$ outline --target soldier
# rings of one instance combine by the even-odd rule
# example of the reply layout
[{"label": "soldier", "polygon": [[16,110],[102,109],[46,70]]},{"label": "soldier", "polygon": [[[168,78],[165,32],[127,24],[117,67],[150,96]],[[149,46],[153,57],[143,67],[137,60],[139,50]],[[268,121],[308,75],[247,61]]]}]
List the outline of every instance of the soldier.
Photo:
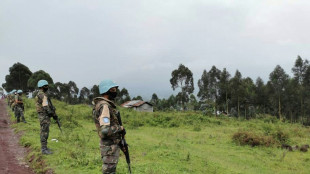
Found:
[{"label": "soldier", "polygon": [[7,95],[7,101],[9,108],[10,106],[10,101],[11,93],[10,91]]},{"label": "soldier", "polygon": [[21,122],[20,121],[20,117],[21,117],[23,122],[26,123],[27,123],[24,117],[24,106],[22,98],[22,94],[23,92],[22,90],[18,90],[16,95],[15,96],[15,116],[17,119],[17,123]]},{"label": "soldier", "polygon": [[125,129],[119,123],[116,115],[118,112],[116,109],[116,105],[114,104],[114,100],[117,94],[118,85],[113,82],[114,81],[108,80],[103,80],[99,85],[99,91],[101,96],[95,98],[93,102],[95,105],[93,110],[93,114],[95,123],[100,139],[100,146],[102,162],[103,162],[102,169],[102,173],[106,174],[115,173],[117,164],[119,159],[120,152],[120,148],[119,143],[121,140],[121,133],[125,132]]},{"label": "soldier", "polygon": [[15,100],[16,90],[14,90],[16,89],[12,90],[10,100],[9,98],[10,104],[10,106],[12,110],[13,112],[15,108]]},{"label": "soldier", "polygon": [[48,82],[45,80],[39,80],[38,83],[39,92],[37,94],[35,98],[36,104],[36,108],[38,113],[38,117],[40,122],[40,134],[41,148],[42,154],[48,154],[46,155],[52,154],[51,150],[47,148],[47,140],[49,135],[50,117],[50,116],[52,113],[50,106],[48,104],[48,98],[47,94],[48,86]]}]

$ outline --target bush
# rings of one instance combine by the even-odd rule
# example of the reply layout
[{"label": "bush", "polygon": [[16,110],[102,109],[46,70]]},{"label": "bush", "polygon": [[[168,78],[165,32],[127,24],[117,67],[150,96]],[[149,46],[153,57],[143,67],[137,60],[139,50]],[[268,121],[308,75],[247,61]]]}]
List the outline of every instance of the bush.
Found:
[{"label": "bush", "polygon": [[232,138],[234,142],[235,142],[240,145],[250,145],[251,147],[258,146],[264,146],[268,147],[273,146],[278,144],[276,140],[274,140],[274,138],[270,136],[261,136],[254,133],[252,132],[240,131],[236,133],[235,133]]}]

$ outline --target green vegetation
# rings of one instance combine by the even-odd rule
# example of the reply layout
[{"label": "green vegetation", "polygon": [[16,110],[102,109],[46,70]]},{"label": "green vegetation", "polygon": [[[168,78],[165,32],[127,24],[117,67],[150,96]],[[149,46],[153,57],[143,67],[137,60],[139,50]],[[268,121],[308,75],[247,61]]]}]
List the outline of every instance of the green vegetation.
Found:
[{"label": "green vegetation", "polygon": [[[129,144],[133,174],[147,174],[202,173],[246,173],[251,174],[272,173],[310,173],[310,152],[303,153],[298,151],[289,152],[277,147],[282,143],[293,145],[310,144],[310,129],[299,124],[282,123],[274,117],[262,116],[258,119],[244,120],[222,116],[217,118],[206,116],[198,112],[167,112],[141,113],[121,108],[122,119],[127,130],[127,140]],[[100,173],[101,165],[99,146],[99,139],[91,116],[92,107],[85,105],[68,105],[63,102],[52,100],[62,123],[63,135],[59,131],[57,125],[52,121],[48,143],[49,148],[53,149],[54,155],[42,156],[40,152],[39,131],[39,125],[33,99],[25,99],[25,114],[28,124],[19,123],[13,125],[17,132],[23,132],[20,144],[31,149],[27,159],[38,174],[50,169],[59,174],[71,174]],[[268,136],[272,141],[268,147],[262,144],[253,147],[233,138],[238,133],[242,135],[251,135],[264,142]],[[117,170],[118,173],[128,173],[126,161],[122,153]],[[51,139],[58,139],[57,143]],[[14,116],[10,117],[14,120]]]}]

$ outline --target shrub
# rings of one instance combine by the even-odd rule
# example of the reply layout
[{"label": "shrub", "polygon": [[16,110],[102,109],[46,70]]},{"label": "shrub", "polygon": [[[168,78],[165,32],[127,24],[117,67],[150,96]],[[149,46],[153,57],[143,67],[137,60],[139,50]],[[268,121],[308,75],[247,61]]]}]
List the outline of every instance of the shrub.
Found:
[{"label": "shrub", "polygon": [[274,138],[270,136],[261,136],[256,134],[252,132],[240,131],[239,131],[235,133],[232,138],[234,142],[235,142],[240,145],[250,145],[251,147],[258,146],[264,146],[268,147],[273,146],[278,144],[276,140],[274,140]]}]

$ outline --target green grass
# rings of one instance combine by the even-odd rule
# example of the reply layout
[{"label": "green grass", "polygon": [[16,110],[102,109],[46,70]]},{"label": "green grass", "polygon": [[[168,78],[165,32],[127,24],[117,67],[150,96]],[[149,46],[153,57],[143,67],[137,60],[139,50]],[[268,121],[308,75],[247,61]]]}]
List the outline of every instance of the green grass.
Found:
[{"label": "green grass", "polygon": [[[212,173],[247,174],[276,173],[287,174],[291,173],[295,174],[310,173],[310,152],[303,153],[298,151],[288,152],[277,147],[281,144],[279,135],[285,135],[285,143],[292,145],[310,144],[310,129],[297,124],[282,123],[269,117],[247,121],[224,117],[215,118],[192,112],[167,112],[141,113],[121,108],[122,118],[127,131],[126,137],[130,150],[132,170],[134,174],[170,174],[195,173],[200,174]],[[39,123],[33,99],[25,99],[26,110],[25,114],[28,124],[17,124],[13,125],[18,132],[22,130],[21,144],[32,149],[27,158],[31,161],[31,165],[38,174],[52,168],[57,174],[70,173],[78,174],[101,173],[101,163],[99,145],[99,139],[91,116],[92,108],[86,105],[66,105],[65,103],[53,100],[57,113],[61,119],[64,135],[59,132],[57,125],[53,122],[50,128],[50,136],[48,140],[48,146],[54,151],[54,155],[44,156],[40,155]],[[270,147],[258,146],[254,147],[238,145],[232,138],[235,133],[240,131],[253,133],[258,136],[269,136],[274,138],[277,143]],[[117,169],[117,173],[128,173],[125,157],[122,153]],[[58,142],[50,141],[57,138]]]}]

